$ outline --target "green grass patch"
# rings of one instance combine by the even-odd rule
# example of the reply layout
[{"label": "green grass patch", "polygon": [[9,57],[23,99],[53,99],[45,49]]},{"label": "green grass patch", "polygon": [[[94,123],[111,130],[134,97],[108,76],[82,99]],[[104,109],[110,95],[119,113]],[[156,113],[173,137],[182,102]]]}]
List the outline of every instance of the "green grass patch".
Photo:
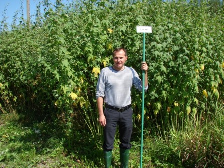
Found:
[{"label": "green grass patch", "polygon": [[52,134],[53,131],[48,128],[47,130],[43,123],[33,125],[28,127],[24,126],[18,122],[18,118],[17,114],[2,114],[0,117],[0,150],[1,148],[0,155],[0,167],[82,167],[82,164],[79,159],[72,155],[66,157],[66,153],[64,152],[63,141],[54,134]]},{"label": "green grass patch", "polygon": [[[104,167],[103,153],[101,148],[102,144],[102,137],[100,134],[92,138],[86,129],[81,133],[76,133],[73,140],[74,144],[68,147],[66,142],[56,126],[44,122],[31,124],[27,126],[22,122],[17,114],[13,113],[0,114],[0,167],[61,167],[88,167],[93,168]],[[213,120],[197,124],[197,121],[188,122],[185,128],[181,130],[172,129],[168,132],[163,133],[163,135],[156,133],[154,134],[147,131],[147,126],[145,129],[143,159],[143,167],[152,168],[188,168],[192,167],[217,168],[224,166],[224,129],[223,131],[224,115],[222,108]],[[134,129],[129,165],[132,168],[139,167],[140,163],[140,130]],[[119,146],[118,135],[115,140],[112,164],[114,168],[119,168],[120,164],[119,151]]]}]

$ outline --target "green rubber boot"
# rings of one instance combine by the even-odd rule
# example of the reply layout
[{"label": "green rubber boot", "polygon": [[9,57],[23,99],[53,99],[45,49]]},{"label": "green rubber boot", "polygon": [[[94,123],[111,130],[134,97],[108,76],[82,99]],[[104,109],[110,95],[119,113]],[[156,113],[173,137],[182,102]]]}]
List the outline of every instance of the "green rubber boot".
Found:
[{"label": "green rubber boot", "polygon": [[105,168],[110,168],[111,166],[112,155],[112,151],[104,151],[105,164]]},{"label": "green rubber boot", "polygon": [[129,149],[124,149],[120,148],[120,154],[121,168],[128,168],[129,156]]}]

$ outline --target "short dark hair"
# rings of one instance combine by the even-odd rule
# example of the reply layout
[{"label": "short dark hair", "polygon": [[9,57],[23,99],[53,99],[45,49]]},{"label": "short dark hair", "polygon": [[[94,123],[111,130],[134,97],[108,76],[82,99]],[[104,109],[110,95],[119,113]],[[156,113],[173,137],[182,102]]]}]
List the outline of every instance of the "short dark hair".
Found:
[{"label": "short dark hair", "polygon": [[125,48],[121,47],[120,48],[116,48],[113,52],[113,56],[115,56],[116,53],[122,50],[125,52],[125,56],[127,56],[127,50]]}]

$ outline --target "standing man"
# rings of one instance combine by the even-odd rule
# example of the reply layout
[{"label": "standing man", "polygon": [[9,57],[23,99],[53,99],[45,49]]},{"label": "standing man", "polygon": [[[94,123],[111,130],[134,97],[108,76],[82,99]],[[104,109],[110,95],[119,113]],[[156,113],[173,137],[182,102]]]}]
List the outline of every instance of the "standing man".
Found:
[{"label": "standing man", "polygon": [[[99,120],[100,125],[104,127],[103,131],[104,137],[103,147],[105,160],[105,167],[108,168],[111,166],[112,152],[117,125],[119,126],[120,142],[120,159],[122,168],[128,168],[129,154],[129,150],[131,147],[131,143],[130,143],[133,125],[132,120],[132,116],[133,112],[131,106],[131,88],[133,84],[138,90],[142,91],[142,82],[137,73],[133,68],[125,66],[125,64],[128,58],[127,55],[127,51],[123,48],[116,48],[113,53],[113,66],[103,68],[100,73],[97,85],[96,94],[99,117],[98,122]],[[147,74],[148,66],[144,61],[141,65],[141,69],[145,71],[145,91],[148,87],[148,81]],[[103,108],[103,104],[105,104],[105,108]]]}]

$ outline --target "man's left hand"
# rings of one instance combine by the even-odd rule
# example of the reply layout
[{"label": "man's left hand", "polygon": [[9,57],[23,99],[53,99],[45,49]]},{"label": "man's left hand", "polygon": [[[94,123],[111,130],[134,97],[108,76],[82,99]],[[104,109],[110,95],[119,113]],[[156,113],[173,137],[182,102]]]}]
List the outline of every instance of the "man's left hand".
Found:
[{"label": "man's left hand", "polygon": [[141,67],[142,70],[147,71],[148,70],[148,66],[146,62],[142,62]]}]

